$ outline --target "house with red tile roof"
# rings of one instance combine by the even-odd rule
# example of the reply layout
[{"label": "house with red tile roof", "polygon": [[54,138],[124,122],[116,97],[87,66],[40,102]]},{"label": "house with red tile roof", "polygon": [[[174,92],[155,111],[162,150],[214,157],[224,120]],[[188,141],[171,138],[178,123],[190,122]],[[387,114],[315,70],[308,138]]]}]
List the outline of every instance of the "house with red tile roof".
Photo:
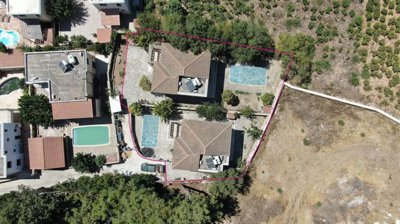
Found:
[{"label": "house with red tile roof", "polygon": [[159,49],[152,48],[151,52],[151,63],[153,63],[153,72],[151,92],[159,94],[174,95],[182,95],[200,97],[208,97],[209,95],[210,78],[211,58],[211,54],[208,50],[197,55],[196,55],[191,52],[183,52],[175,48],[170,43],[162,43]]}]

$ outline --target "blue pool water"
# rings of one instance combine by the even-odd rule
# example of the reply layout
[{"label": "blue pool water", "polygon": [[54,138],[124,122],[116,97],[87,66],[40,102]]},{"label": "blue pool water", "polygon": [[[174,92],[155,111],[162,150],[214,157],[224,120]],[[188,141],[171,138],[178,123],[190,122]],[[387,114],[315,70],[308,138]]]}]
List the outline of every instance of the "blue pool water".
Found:
[{"label": "blue pool water", "polygon": [[240,66],[236,65],[230,67],[229,77],[229,81],[232,83],[246,85],[254,85],[261,86],[266,84],[267,78],[267,69],[259,67],[249,66]]},{"label": "blue pool water", "polygon": [[8,47],[13,47],[17,46],[20,41],[20,36],[16,31],[10,30],[6,31],[2,29],[0,29],[0,42],[1,42]]},{"label": "blue pool water", "polygon": [[142,134],[141,139],[141,146],[144,147],[148,147],[152,148],[157,147],[158,137],[158,132],[160,119],[158,116],[148,115],[144,115],[143,118]]}]

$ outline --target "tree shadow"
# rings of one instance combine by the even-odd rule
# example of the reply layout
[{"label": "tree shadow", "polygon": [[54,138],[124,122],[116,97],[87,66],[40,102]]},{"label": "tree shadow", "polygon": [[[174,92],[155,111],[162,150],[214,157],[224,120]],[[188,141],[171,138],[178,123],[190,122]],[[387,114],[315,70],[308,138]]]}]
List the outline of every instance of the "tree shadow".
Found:
[{"label": "tree shadow", "polygon": [[84,24],[87,20],[88,15],[88,11],[83,2],[76,2],[75,5],[74,10],[74,14],[73,12],[72,17],[70,20],[72,25],[77,26],[75,25],[80,25]]}]

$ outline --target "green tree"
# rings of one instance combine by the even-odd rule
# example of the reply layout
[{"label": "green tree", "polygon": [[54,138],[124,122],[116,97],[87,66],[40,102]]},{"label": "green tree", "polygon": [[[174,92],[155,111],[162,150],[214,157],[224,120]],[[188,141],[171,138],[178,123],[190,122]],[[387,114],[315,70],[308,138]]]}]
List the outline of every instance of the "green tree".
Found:
[{"label": "green tree", "polygon": [[239,104],[239,100],[238,96],[237,96],[230,90],[224,90],[221,96],[223,102],[227,103],[228,104],[233,106],[237,106]]},{"label": "green tree", "polygon": [[260,138],[262,134],[262,130],[260,129],[256,126],[252,124],[250,128],[246,130],[247,135],[254,141]]},{"label": "green tree", "polygon": [[142,12],[138,17],[139,22],[140,20],[140,26],[145,29],[140,29],[138,33],[133,35],[131,37],[137,45],[142,47],[147,46],[157,41],[161,38],[160,34],[156,32],[152,32],[147,30],[146,29],[152,29],[157,30],[161,29],[161,22],[159,18],[152,13],[148,12]]},{"label": "green tree", "polygon": [[43,95],[23,95],[18,101],[19,110],[21,114],[21,118],[23,122],[26,122],[35,125],[41,125],[48,128],[52,123],[52,111],[51,106],[47,97]]},{"label": "green tree", "polygon": [[1,41],[0,44],[0,53],[7,53],[7,48]]},{"label": "green tree", "polygon": [[46,2],[46,6],[47,14],[51,16],[54,20],[59,21],[70,18],[72,17],[74,12],[77,7],[77,3],[76,0],[47,0]]},{"label": "green tree", "polygon": [[222,217],[222,212],[218,211],[222,208],[218,201],[213,198],[208,198],[203,195],[193,192],[195,193],[191,193],[190,197],[177,201],[178,202],[172,213],[172,215],[169,220],[169,223],[184,224],[189,223],[193,223],[204,224],[213,223]]},{"label": "green tree", "polygon": [[19,223],[44,224],[61,223],[63,215],[65,211],[64,198],[60,195],[48,194],[45,192],[42,193],[37,190],[33,190],[29,188],[21,186],[18,191],[12,191],[12,192],[1,196],[0,205],[1,205],[0,212],[0,223]]},{"label": "green tree", "polygon": [[273,102],[275,97],[274,94],[270,93],[266,93],[261,96],[261,100],[264,106],[271,105],[272,105]]},{"label": "green tree", "polygon": [[250,107],[252,106],[246,105],[242,107],[241,107],[239,111],[243,116],[250,119],[251,118],[254,116],[254,110]]},{"label": "green tree", "polygon": [[226,115],[227,111],[225,108],[220,105],[216,103],[206,103],[202,105],[201,105],[196,108],[196,113],[197,111],[198,116],[202,118],[203,117],[207,119],[205,120],[211,120],[222,121],[226,119]]},{"label": "green tree", "polygon": [[139,85],[142,89],[142,90],[146,91],[150,91],[151,90],[151,86],[152,84],[150,80],[146,75],[142,75],[140,81],[139,80]]},{"label": "green tree", "polygon": [[218,198],[222,198],[224,199],[229,197],[233,197],[242,192],[244,187],[244,181],[242,177],[240,177],[240,171],[236,169],[232,168],[220,172],[212,175],[213,178],[221,178],[225,180],[219,181],[215,181],[211,183],[208,190],[210,194]]},{"label": "green tree", "polygon": [[[312,62],[315,55],[315,43],[313,37],[309,36],[299,33],[293,35],[285,33],[279,36],[279,40],[277,44],[277,49],[281,51],[289,52],[293,52],[294,62],[291,67],[288,74],[293,83],[298,84],[305,86],[311,82],[312,66]],[[285,69],[291,60],[291,58],[287,56],[282,56],[282,65]]]},{"label": "green tree", "polygon": [[143,112],[143,105],[137,102],[132,103],[129,107],[129,112],[133,114],[135,116],[142,116]]},{"label": "green tree", "polygon": [[96,156],[92,154],[78,153],[74,156],[74,157],[72,161],[72,166],[74,169],[76,171],[80,173],[91,173],[98,172],[99,170],[99,168],[96,163]]},{"label": "green tree", "polygon": [[168,121],[171,116],[172,116],[175,110],[175,107],[173,102],[171,99],[168,99],[161,101],[154,105],[153,112],[156,115],[160,117],[162,121]]}]

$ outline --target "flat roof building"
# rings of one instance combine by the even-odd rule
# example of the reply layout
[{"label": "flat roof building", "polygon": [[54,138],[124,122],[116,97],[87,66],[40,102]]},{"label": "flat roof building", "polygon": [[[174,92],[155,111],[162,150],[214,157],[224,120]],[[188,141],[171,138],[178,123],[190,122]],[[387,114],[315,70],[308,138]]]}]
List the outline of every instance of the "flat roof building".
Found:
[{"label": "flat roof building", "polygon": [[13,116],[13,112],[8,110],[0,110],[0,115],[1,119],[0,124],[0,178],[6,178],[23,170],[23,160],[24,156],[21,139],[21,123],[14,123]]},{"label": "flat roof building", "polygon": [[7,2],[8,10],[8,14],[14,17],[21,19],[38,19],[42,21],[49,21],[52,19],[47,15],[46,10],[46,1],[44,0],[8,0]]},{"label": "flat roof building", "polygon": [[93,96],[93,72],[88,72],[87,64],[90,64],[85,50],[72,50],[68,51],[33,52],[25,53],[24,57],[25,71],[25,80],[27,84],[33,84],[36,88],[37,92],[47,95],[52,106],[53,112],[53,119],[72,119],[93,117],[93,108],[91,99]]}]

